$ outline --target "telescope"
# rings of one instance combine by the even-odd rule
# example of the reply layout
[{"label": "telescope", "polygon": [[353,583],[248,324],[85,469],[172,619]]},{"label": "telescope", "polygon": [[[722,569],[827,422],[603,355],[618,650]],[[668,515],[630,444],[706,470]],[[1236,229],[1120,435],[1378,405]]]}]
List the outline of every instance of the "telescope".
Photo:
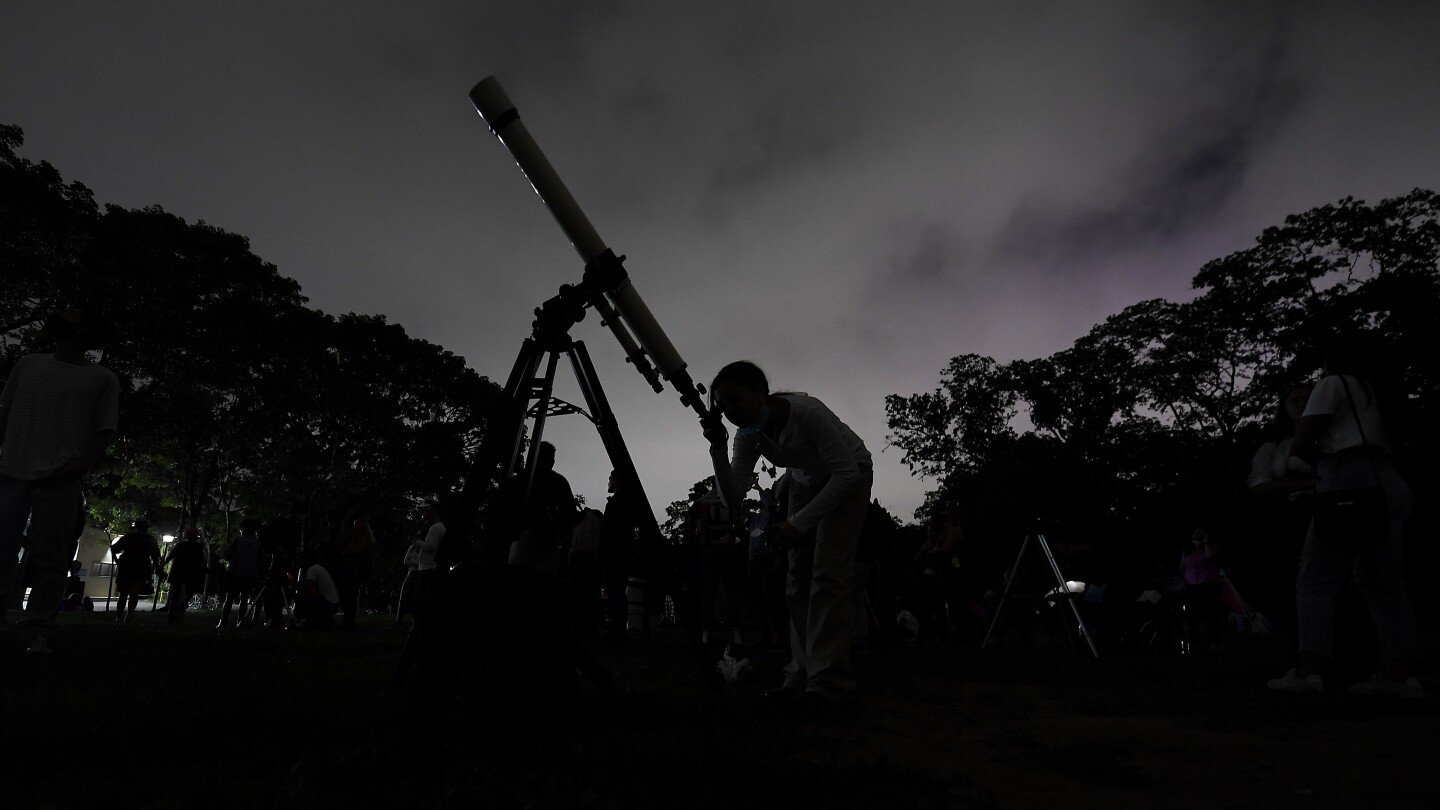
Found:
[{"label": "telescope", "polygon": [[492,75],[477,83],[468,93],[471,101],[491,131],[507,149],[585,264],[585,279],[576,295],[595,308],[627,353],[627,361],[634,364],[657,392],[663,390],[655,376],[654,368],[679,393],[681,400],[704,420],[713,418],[686,368],[686,364],[649,309],[623,266],[624,256],[618,256],[606,245],[521,120],[517,108]]},{"label": "telescope", "polygon": [[[642,544],[650,545],[645,558],[666,547],[638,474],[585,345],[568,333],[584,317],[586,307],[593,307],[624,349],[627,358],[658,393],[664,390],[663,377],[708,426],[720,418],[718,410],[708,409],[684,362],[634,286],[619,257],[602,240],[521,121],[515,106],[493,76],[472,87],[469,98],[492,132],[508,150],[585,264],[581,283],[560,285],[559,292],[536,309],[531,336],[524,339],[503,391],[486,408],[484,437],[463,483],[435,561],[441,574],[472,561],[493,576],[507,575],[533,559],[523,540],[491,535],[485,548],[472,555],[470,535],[485,502],[495,514],[520,507],[519,514],[528,514],[546,417],[579,413],[596,426],[613,468],[637,503]],[[460,633],[444,612],[422,620],[419,613],[396,670],[395,683],[402,682],[416,662],[438,655],[434,640]],[[705,683],[717,693],[724,686],[705,650],[698,627],[698,610],[683,588],[672,587],[689,646]],[[559,358],[568,358],[588,410],[552,398]],[[555,641],[570,650],[577,663],[603,690],[610,687],[605,671],[574,644],[565,628],[555,628]],[[497,479],[524,485],[520,499],[493,486]],[[453,643],[437,650],[455,650]]]}]

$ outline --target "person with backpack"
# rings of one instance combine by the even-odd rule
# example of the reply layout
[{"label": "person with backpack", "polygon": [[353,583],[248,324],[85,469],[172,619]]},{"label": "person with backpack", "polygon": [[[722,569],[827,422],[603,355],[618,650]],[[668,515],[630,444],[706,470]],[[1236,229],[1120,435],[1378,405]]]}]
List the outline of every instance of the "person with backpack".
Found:
[{"label": "person with backpack", "polygon": [[1324,351],[1324,376],[1310,394],[1292,446],[1292,453],[1314,463],[1316,478],[1312,517],[1302,556],[1296,591],[1299,640],[1297,666],[1267,684],[1273,691],[1325,692],[1321,669],[1333,653],[1336,598],[1355,572],[1379,638],[1380,671],[1351,690],[1366,695],[1420,698],[1425,694],[1409,667],[1416,650],[1416,623],[1403,581],[1402,554],[1403,529],[1413,504],[1411,489],[1392,464],[1393,445],[1404,436],[1400,410],[1405,401],[1393,377],[1386,372],[1378,349],[1360,336],[1333,340]]}]

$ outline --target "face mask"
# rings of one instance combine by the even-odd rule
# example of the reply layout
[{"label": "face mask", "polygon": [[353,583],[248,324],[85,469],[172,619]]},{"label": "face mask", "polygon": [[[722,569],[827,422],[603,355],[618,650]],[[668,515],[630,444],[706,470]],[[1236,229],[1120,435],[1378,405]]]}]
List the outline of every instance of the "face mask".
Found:
[{"label": "face mask", "polygon": [[755,424],[738,428],[737,433],[744,435],[748,435],[757,433],[769,422],[772,412],[770,407],[767,401],[763,406]]}]

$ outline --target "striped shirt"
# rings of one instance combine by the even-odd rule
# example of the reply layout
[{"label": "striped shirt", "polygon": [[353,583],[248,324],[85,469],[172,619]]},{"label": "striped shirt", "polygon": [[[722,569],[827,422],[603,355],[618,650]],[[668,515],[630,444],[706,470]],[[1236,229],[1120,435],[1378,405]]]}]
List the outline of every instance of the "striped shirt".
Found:
[{"label": "striped shirt", "polygon": [[0,475],[23,480],[39,480],[53,475],[67,464],[87,457],[97,433],[115,430],[118,416],[118,379],[109,369],[93,364],[77,365],[59,361],[51,354],[33,354],[22,357],[13,368],[0,394],[0,407],[8,412],[0,454]]}]

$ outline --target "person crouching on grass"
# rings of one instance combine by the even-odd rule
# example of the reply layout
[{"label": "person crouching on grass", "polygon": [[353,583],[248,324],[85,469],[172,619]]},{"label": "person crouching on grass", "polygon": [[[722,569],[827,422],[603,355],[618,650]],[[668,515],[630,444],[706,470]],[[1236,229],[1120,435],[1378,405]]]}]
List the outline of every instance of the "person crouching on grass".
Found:
[{"label": "person crouching on grass", "polygon": [[299,560],[303,572],[297,591],[295,614],[297,620],[306,628],[332,628],[334,617],[340,608],[340,596],[339,591],[329,571],[319,563],[315,552],[311,548],[300,551]]},{"label": "person crouching on grass", "polygon": [[718,490],[727,505],[739,507],[758,458],[788,469],[797,483],[805,483],[781,509],[786,518],[773,529],[773,545],[788,552],[790,566],[786,590],[792,659],[785,671],[785,685],[766,694],[778,698],[797,698],[819,711],[852,701],[855,685],[849,659],[856,547],[869,503],[872,480],[872,457],[860,438],[821,401],[805,394],[771,393],[766,375],[753,363],[738,360],[722,368],[711,384],[713,403],[738,431],[727,457],[728,431],[718,419],[706,427]]}]

